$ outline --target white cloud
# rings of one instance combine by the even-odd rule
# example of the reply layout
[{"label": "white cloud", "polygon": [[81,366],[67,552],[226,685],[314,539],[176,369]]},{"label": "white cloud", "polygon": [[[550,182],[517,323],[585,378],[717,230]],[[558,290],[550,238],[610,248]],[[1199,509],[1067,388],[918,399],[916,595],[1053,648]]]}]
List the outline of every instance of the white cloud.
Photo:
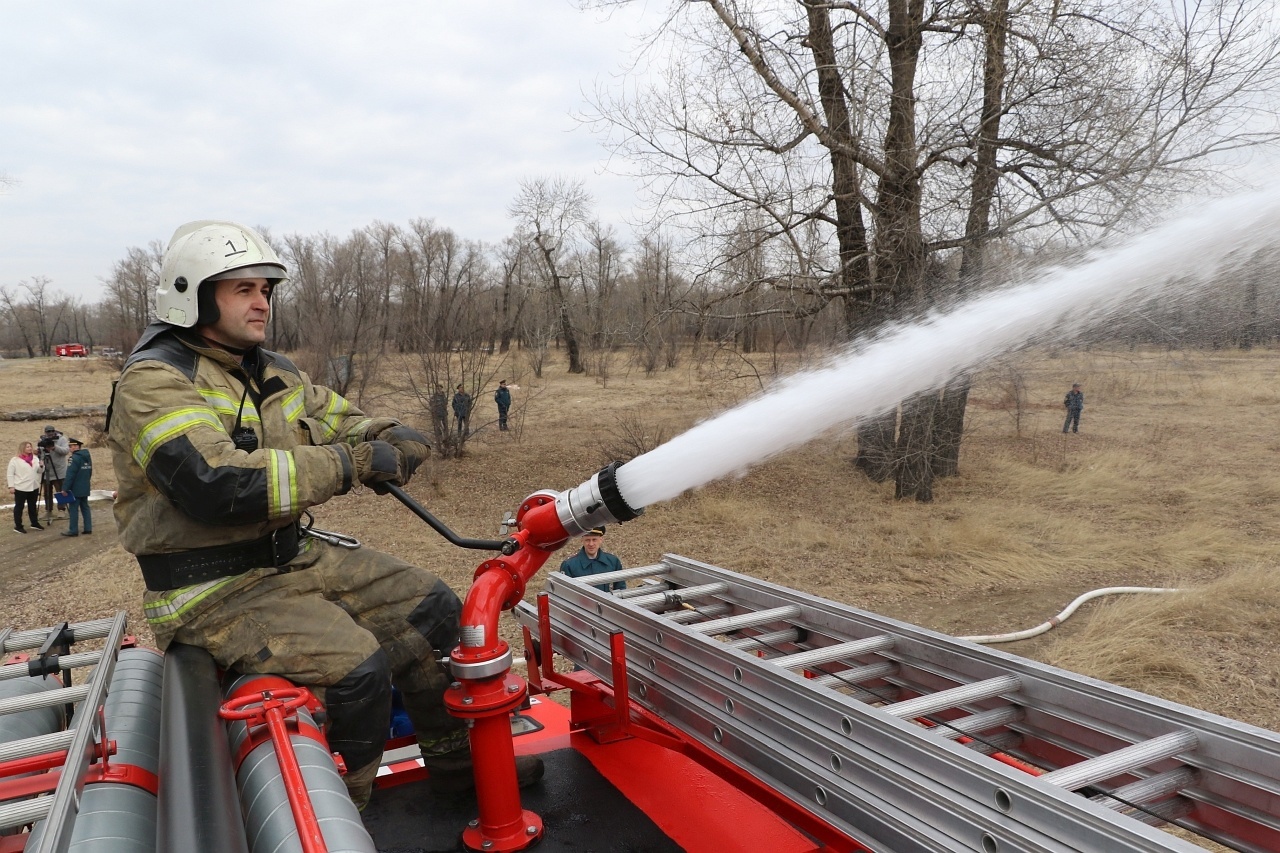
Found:
[{"label": "white cloud", "polygon": [[341,234],[375,220],[398,222],[428,216],[470,238],[497,239],[511,229],[505,211],[522,178],[555,173],[582,178],[597,197],[602,218],[617,222],[634,203],[634,184],[601,172],[608,155],[570,115],[583,106],[582,93],[623,63],[644,4],[603,19],[565,2],[407,2],[226,2],[204,7],[145,0],[107,4],[84,0],[54,4],[7,4],[0,36],[0,74],[11,83],[0,106],[0,170],[18,183],[0,193],[0,285],[46,274],[65,292],[93,301],[98,282],[129,247],[164,238],[186,219],[226,217],[270,226],[276,234],[325,231]]}]

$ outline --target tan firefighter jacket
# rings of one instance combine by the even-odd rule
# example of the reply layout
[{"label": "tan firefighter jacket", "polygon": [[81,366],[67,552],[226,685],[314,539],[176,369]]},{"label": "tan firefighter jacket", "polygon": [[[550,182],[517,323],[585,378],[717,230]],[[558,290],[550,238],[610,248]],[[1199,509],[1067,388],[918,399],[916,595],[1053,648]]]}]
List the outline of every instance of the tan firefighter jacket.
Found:
[{"label": "tan firefighter jacket", "polygon": [[[108,414],[108,436],[119,487],[114,513],[123,546],[134,555],[159,554],[251,541],[296,521],[304,509],[347,491],[354,484],[350,455],[334,444],[358,444],[399,423],[393,419],[370,419],[336,392],[314,384],[284,356],[258,348],[259,376],[249,379],[235,355],[210,346],[192,332],[156,322],[144,333],[116,384]],[[149,620],[173,618],[234,578],[224,578],[191,587],[146,595]],[[231,438],[238,416],[240,425],[255,431],[258,447],[250,453],[237,448]]]}]

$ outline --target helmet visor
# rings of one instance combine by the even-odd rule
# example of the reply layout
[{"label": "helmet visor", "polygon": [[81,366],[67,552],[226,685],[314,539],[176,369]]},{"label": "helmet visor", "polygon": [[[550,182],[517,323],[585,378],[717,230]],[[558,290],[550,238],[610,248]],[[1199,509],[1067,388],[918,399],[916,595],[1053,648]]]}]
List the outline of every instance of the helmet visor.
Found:
[{"label": "helmet visor", "polygon": [[264,278],[270,280],[277,281],[285,277],[286,271],[282,265],[270,264],[268,263],[241,267],[214,274],[204,280],[213,281],[235,279]]}]

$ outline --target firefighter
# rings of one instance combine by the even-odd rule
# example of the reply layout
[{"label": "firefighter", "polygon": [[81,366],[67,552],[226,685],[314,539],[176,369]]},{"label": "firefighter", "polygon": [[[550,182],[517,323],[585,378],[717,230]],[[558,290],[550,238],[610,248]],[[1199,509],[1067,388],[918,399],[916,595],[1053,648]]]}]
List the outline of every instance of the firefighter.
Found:
[{"label": "firefighter", "polygon": [[[287,357],[264,349],[272,289],[286,276],[286,269],[259,233],[231,222],[197,221],[178,228],[165,251],[155,303],[157,315],[125,362],[108,411],[108,436],[120,488],[114,508],[122,545],[137,557],[147,587],[143,610],[161,649],[181,642],[209,650],[220,666],[244,673],[274,673],[311,688],[327,708],[329,743],[345,760],[347,789],[360,809],[367,803],[389,727],[392,684],[401,692],[435,790],[457,794],[474,786],[464,722],[448,715],[442,701],[450,679],[438,660],[457,644],[461,604],[455,593],[433,573],[368,548],[352,549],[305,535],[299,521],[304,510],[360,485],[404,484],[430,453],[426,437],[391,418],[370,418],[334,391],[312,383]],[[528,757],[516,760],[521,785],[538,781],[543,764]]]}]

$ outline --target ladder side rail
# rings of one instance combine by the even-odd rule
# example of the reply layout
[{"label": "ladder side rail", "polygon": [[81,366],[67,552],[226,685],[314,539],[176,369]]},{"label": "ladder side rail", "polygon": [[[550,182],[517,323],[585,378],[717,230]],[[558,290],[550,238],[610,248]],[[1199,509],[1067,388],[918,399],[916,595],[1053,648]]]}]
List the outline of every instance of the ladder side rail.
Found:
[{"label": "ladder side rail", "polygon": [[[710,748],[723,752],[727,743],[745,749],[747,765],[787,790],[808,789],[811,795],[798,801],[844,827],[847,823],[829,810],[878,791],[880,806],[928,816],[927,823],[935,829],[946,827],[953,846],[926,846],[930,850],[980,850],[984,832],[1021,850],[1194,851],[1195,847],[1171,845],[1169,836],[1095,806],[1084,815],[1073,797],[943,739],[930,737],[914,725],[862,707],[839,693],[813,689],[806,679],[707,639],[653,625],[650,613],[611,613],[612,620],[627,633],[629,669],[639,687],[633,699],[674,721]],[[577,633],[584,646],[600,645],[588,639],[592,626],[600,637],[605,623],[592,608],[580,608],[553,601],[554,633]],[[1000,810],[993,792],[1005,789],[1017,806],[1010,815]],[[821,778],[827,805],[819,809],[811,779]],[[874,810],[845,815],[848,823],[869,821]],[[839,772],[827,765],[840,755]],[[880,849],[901,850],[879,839]],[[1071,846],[1057,847],[1063,837],[1071,839]],[[758,743],[757,751],[743,744]],[[803,770],[794,768],[803,757]]]},{"label": "ladder side rail", "polygon": [[105,649],[101,662],[93,672],[89,693],[78,707],[74,733],[61,776],[52,796],[47,816],[46,831],[33,850],[25,853],[66,853],[69,848],[85,782],[86,771],[94,754],[94,737],[99,725],[99,711],[104,705],[127,621],[127,613],[121,610],[114,618],[106,636]]},{"label": "ladder side rail", "polygon": [[737,601],[749,600],[762,606],[776,606],[785,602],[801,603],[807,624],[816,624],[832,635],[855,639],[876,634],[890,634],[898,640],[889,655],[900,662],[974,682],[1005,673],[1021,676],[1025,705],[1086,721],[1102,731],[1124,731],[1146,740],[1179,729],[1191,729],[1201,737],[1192,764],[1207,774],[1205,784],[1214,789],[1233,787],[1226,779],[1234,779],[1254,789],[1242,802],[1269,814],[1280,808],[1280,734],[1200,710],[945,635],[675,555],[664,555],[663,561],[673,566],[672,577],[689,578],[691,582],[704,583],[719,579],[733,583]]}]

